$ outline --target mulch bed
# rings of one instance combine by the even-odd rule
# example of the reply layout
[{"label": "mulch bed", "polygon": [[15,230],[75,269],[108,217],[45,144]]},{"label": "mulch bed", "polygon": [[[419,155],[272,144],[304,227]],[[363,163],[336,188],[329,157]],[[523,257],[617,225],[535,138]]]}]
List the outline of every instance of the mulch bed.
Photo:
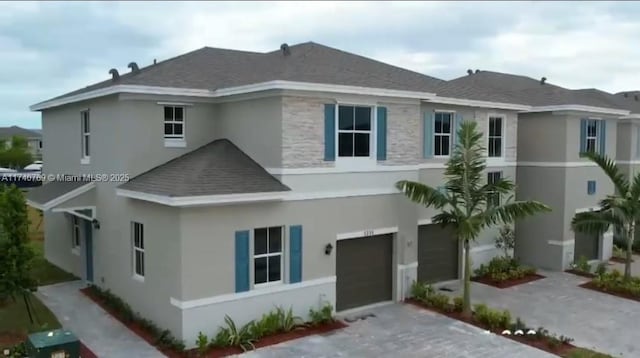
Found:
[{"label": "mulch bed", "polygon": [[[224,357],[244,353],[240,347],[230,347],[210,349],[205,355],[200,355],[196,348],[183,352],[178,352],[166,347],[160,347],[157,345],[154,337],[142,327],[135,322],[129,322],[124,319],[116,312],[103,304],[101,298],[93,293],[90,288],[85,288],[80,290],[83,294],[93,301],[112,316],[123,324],[133,332],[170,358],[199,357],[206,357],[210,358],[219,357]],[[344,322],[337,320],[333,322],[316,326],[309,326],[303,325],[291,331],[279,333],[269,336],[264,337],[254,343],[255,348],[259,348],[280,343],[291,340],[318,334],[324,334],[348,326]],[[86,358],[94,358],[91,355]]]},{"label": "mulch bed", "polygon": [[[552,347],[549,345],[547,340],[541,339],[527,339],[526,336],[506,335],[502,335],[500,330],[490,330],[491,332],[498,335],[520,343],[528,345],[559,356],[562,356],[568,353],[577,347],[572,344],[568,343],[563,343],[557,346]],[[447,316],[453,319],[459,320],[483,329],[488,330],[486,326],[476,321],[472,318],[466,318],[459,312],[446,312],[425,306],[418,301],[413,299],[407,299],[405,302],[425,310],[433,312]]]},{"label": "mulch bed", "polygon": [[581,287],[592,290],[604,293],[623,298],[640,302],[640,297],[636,296],[624,291],[616,290],[607,290],[603,288],[598,287],[593,281],[590,281],[578,286]]},{"label": "mulch bed", "polygon": [[569,273],[579,276],[581,276],[587,278],[594,278],[597,276],[594,274],[585,272],[573,269],[571,269],[563,271]]},{"label": "mulch bed", "polygon": [[[625,264],[626,263],[626,259],[618,257],[611,257],[609,260],[609,261],[619,263]],[[633,258],[631,261],[632,262],[634,262]]]},{"label": "mulch bed", "polygon": [[538,274],[531,274],[522,278],[505,280],[506,281],[495,281],[490,278],[486,276],[482,277],[477,277],[471,278],[471,281],[482,283],[488,285],[502,289],[512,287],[518,285],[527,283],[545,278],[546,277]]}]

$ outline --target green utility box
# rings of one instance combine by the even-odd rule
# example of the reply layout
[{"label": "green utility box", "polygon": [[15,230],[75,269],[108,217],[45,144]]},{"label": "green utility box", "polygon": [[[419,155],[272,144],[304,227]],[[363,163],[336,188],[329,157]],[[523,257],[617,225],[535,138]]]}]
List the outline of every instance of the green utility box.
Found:
[{"label": "green utility box", "polygon": [[47,331],[35,333],[28,336],[27,345],[27,353],[29,357],[34,358],[80,358],[80,342],[76,336],[68,330],[59,329],[57,330]]}]

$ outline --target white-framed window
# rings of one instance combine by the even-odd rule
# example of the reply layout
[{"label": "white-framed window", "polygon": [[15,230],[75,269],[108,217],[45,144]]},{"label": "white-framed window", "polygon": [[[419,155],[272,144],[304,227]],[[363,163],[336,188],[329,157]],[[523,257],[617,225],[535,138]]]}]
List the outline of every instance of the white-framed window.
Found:
[{"label": "white-framed window", "polygon": [[591,120],[587,120],[586,133],[586,137],[585,141],[586,145],[586,152],[596,152],[597,150],[598,134],[598,129],[597,120],[593,119],[593,120],[589,119]]},{"label": "white-framed window", "polygon": [[[500,194],[495,192],[491,193],[490,193],[487,199],[487,206],[499,206],[500,204]],[[500,180],[502,176],[502,172],[500,171],[497,171],[493,172],[488,172],[487,175],[487,180],[488,184],[493,184]]]},{"label": "white-framed window", "polygon": [[503,124],[504,122],[503,117],[497,116],[489,116],[488,141],[488,157],[503,157]]},{"label": "white-framed window", "polygon": [[164,106],[164,138],[174,140],[184,140],[185,138],[184,130],[185,114],[185,107],[181,106]]},{"label": "white-framed window", "polygon": [[144,224],[137,222],[132,222],[132,237],[133,275],[135,278],[142,279],[145,277],[145,256],[144,233]]},{"label": "white-framed window", "polygon": [[81,131],[82,135],[81,140],[82,149],[81,150],[82,156],[82,160],[86,162],[90,159],[90,115],[89,110],[81,111]]},{"label": "white-framed window", "polygon": [[71,216],[72,232],[72,241],[71,245],[72,247],[72,251],[79,253],[80,245],[81,245],[80,238],[81,233],[80,220],[77,216],[73,215]]},{"label": "white-framed window", "polygon": [[452,128],[454,113],[450,112],[440,112],[436,111],[434,118],[434,156],[449,156],[450,154],[452,140]]},{"label": "white-framed window", "polygon": [[337,137],[338,157],[370,157],[372,154],[373,130],[373,108],[369,106],[338,105],[337,120],[338,126]]},{"label": "white-framed window", "polygon": [[283,229],[280,225],[275,227],[261,228],[254,229],[253,236],[253,250],[254,286],[258,287],[264,285],[279,283],[283,282],[284,263],[283,256]]}]

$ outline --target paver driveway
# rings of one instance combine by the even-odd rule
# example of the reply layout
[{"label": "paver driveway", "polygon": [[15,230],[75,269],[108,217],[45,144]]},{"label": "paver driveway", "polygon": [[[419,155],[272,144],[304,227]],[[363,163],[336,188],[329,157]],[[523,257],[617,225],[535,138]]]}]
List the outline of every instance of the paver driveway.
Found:
[{"label": "paver driveway", "polygon": [[487,357],[547,358],[556,357],[547,353],[493,334],[488,334],[476,327],[407,305],[393,304],[371,310],[375,316],[353,322],[347,328],[322,336],[311,336],[273,346],[262,348],[243,355],[248,358],[253,357],[263,358],[310,357],[404,357],[470,358]]},{"label": "paver driveway", "polygon": [[[472,283],[472,301],[479,303],[484,301],[494,308],[508,309],[514,318],[519,316],[529,325],[536,327],[543,326],[551,332],[575,338],[574,344],[619,357],[640,357],[640,341],[637,329],[640,322],[640,302],[633,301],[578,287],[578,285],[589,280],[572,274],[560,272],[539,272],[547,278],[526,284],[504,289],[500,289],[477,283]],[[446,286],[457,290],[452,295],[461,295],[460,284]]]}]

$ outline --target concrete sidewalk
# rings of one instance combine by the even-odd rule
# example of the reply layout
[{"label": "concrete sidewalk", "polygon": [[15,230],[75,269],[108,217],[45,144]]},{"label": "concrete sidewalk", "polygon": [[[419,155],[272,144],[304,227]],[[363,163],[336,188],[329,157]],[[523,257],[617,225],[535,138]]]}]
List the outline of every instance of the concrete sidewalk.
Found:
[{"label": "concrete sidewalk", "polygon": [[83,295],[78,289],[86,287],[82,281],[74,281],[39,287],[36,295],[56,316],[64,328],[71,330],[80,340],[100,358],[164,357],[164,355],[112,317],[96,304]]}]

